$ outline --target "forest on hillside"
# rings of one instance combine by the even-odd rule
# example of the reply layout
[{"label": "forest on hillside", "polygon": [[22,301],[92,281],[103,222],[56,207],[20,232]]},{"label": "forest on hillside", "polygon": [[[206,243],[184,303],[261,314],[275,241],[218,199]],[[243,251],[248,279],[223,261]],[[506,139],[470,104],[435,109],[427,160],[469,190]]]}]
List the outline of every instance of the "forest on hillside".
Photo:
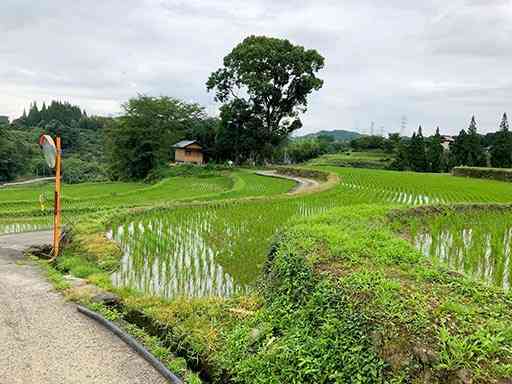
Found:
[{"label": "forest on hillside", "polygon": [[22,177],[42,177],[52,175],[52,170],[48,168],[38,145],[38,139],[41,134],[48,134],[54,137],[59,133],[62,138],[63,167],[66,171],[64,177],[66,182],[77,182],[89,180],[98,180],[106,178],[104,159],[103,137],[106,126],[110,118],[90,116],[79,107],[66,102],[53,101],[47,106],[44,102],[40,108],[35,102],[30,105],[29,111],[9,124],[0,125],[0,181],[7,181]]}]

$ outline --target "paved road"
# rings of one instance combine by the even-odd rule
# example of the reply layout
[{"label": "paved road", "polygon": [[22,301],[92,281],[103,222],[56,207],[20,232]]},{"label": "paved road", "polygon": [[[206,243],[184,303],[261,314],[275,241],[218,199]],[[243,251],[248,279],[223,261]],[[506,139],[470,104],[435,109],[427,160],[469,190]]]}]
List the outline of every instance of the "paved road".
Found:
[{"label": "paved road", "polygon": [[4,187],[8,187],[15,186],[31,184],[40,182],[45,181],[50,181],[55,179],[55,177],[44,177],[46,178],[41,178],[33,179],[21,182],[16,182],[0,184],[0,188]]},{"label": "paved road", "polygon": [[264,176],[274,177],[292,180],[298,183],[292,190],[287,193],[289,194],[299,194],[307,192],[319,186],[321,184],[317,181],[312,179],[288,175],[280,174],[273,170],[267,171],[257,171],[256,174]]},{"label": "paved road", "polygon": [[24,261],[21,251],[30,245],[50,243],[51,232],[34,232],[25,234],[0,236],[0,384],[87,384],[91,383],[112,384],[123,384],[162,383],[166,382],[148,363],[137,355],[120,340],[90,319],[78,313],[73,304],[65,302],[61,295],[56,293],[41,274],[38,267]]}]

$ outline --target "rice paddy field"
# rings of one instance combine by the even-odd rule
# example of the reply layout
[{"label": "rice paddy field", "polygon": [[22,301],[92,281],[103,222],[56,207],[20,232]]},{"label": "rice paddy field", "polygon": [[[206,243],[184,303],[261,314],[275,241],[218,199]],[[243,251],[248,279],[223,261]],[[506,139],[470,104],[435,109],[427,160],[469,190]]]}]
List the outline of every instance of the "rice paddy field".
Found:
[{"label": "rice paddy field", "polygon": [[[255,201],[239,201],[221,202],[200,206],[155,210],[114,220],[109,235],[120,243],[124,252],[121,268],[112,278],[116,286],[132,287],[149,294],[167,297],[185,296],[206,296],[215,295],[228,296],[246,291],[257,279],[265,262],[272,241],[292,218],[312,216],[336,207],[360,204],[388,204],[399,207],[407,207],[431,204],[509,202],[512,195],[512,185],[505,183],[468,179],[436,174],[424,174],[329,167],[320,167],[323,171],[334,172],[341,178],[339,184],[327,191],[305,196],[291,197],[279,195],[274,198]],[[486,223],[506,223],[510,217],[499,213],[488,213]],[[501,273],[510,273],[509,253],[505,253]],[[432,260],[438,259],[434,251],[425,251],[427,245],[419,246]],[[475,246],[473,254],[481,252],[482,260],[490,260],[485,251]],[[487,280],[489,270],[469,275]],[[478,228],[479,215],[472,219],[472,226]],[[510,243],[506,240],[502,247],[508,248]],[[419,244],[422,240],[418,237],[414,241]],[[445,260],[448,266],[454,265]]]},{"label": "rice paddy field", "polygon": [[353,151],[348,151],[343,153],[329,154],[323,155],[310,161],[309,164],[319,166],[330,166],[363,168],[380,169],[385,169],[390,165],[393,159],[393,154],[386,153],[379,150],[373,151],[363,151],[359,152]]},{"label": "rice paddy field", "polygon": [[[257,175],[252,172],[241,170],[220,176],[214,175],[210,177],[177,177],[169,178],[152,185],[140,183],[91,183],[64,185],[62,192],[62,211],[65,224],[74,224],[82,217],[92,213],[134,207],[149,207],[196,200],[204,200],[227,199],[276,195],[285,193],[293,187],[294,183],[289,180],[274,180]],[[53,218],[53,192],[51,183],[42,185],[4,188],[0,188],[0,233],[36,230],[50,228]]]},{"label": "rice paddy field", "polygon": [[[512,282],[511,244],[512,240],[512,183],[456,177],[446,174],[424,174],[310,164],[307,168],[336,175],[335,182],[315,191],[295,195],[287,194],[295,185],[294,181],[260,176],[249,170],[236,170],[208,176],[172,176],[153,185],[134,183],[107,183],[64,186],[64,218],[81,230],[93,221],[92,249],[83,250],[83,240],[61,259],[59,270],[87,278],[122,295],[128,322],[135,321],[137,312],[145,322],[133,323],[145,329],[165,329],[167,333],[153,335],[186,360],[185,365],[206,383],[323,382],[350,382],[356,375],[361,383],[394,382],[459,382],[451,376],[470,375],[478,382],[493,383],[512,376],[512,347],[510,287]],[[0,234],[49,228],[52,208],[41,195],[52,193],[48,185],[0,190]],[[115,269],[103,269],[96,239],[104,235],[117,243],[120,250]],[[85,254],[85,260],[77,260],[76,252]]]},{"label": "rice paddy field", "polygon": [[[120,244],[124,253],[120,269],[112,277],[115,286],[135,288],[145,293],[167,297],[220,295],[227,296],[246,291],[258,278],[273,239],[291,218],[312,216],[335,207],[363,204],[389,204],[405,207],[434,204],[469,203],[509,203],[512,198],[512,184],[496,181],[461,178],[445,174],[424,174],[327,166],[313,168],[338,175],[339,183],[328,191],[295,197],[285,195],[294,185],[294,181],[260,176],[252,172],[242,170],[220,176],[204,177],[172,177],[150,186],[140,183],[92,183],[63,186],[63,214],[66,222],[73,224],[92,213],[132,207],[161,207],[136,214],[121,214],[111,221],[109,236]],[[464,264],[464,260],[474,260],[477,253],[485,260],[490,260],[489,249],[496,253],[496,240],[499,236],[502,242],[499,255],[502,260],[497,284],[506,287],[510,285],[509,240],[504,234],[510,229],[505,224],[511,217],[500,213],[490,213],[484,217],[472,217],[471,227],[460,228],[467,220],[460,218],[458,227],[454,218],[433,221],[429,232],[415,234],[414,241],[423,252],[434,260],[443,261],[456,270],[462,270],[474,277],[489,280],[497,267],[475,267],[475,271]],[[51,184],[0,189],[0,233],[15,232],[50,228],[52,219],[50,202]],[[467,238],[471,232],[471,245],[461,251],[459,245]],[[486,227],[502,223],[500,229]],[[209,202],[195,206],[194,201]]]},{"label": "rice paddy field", "polygon": [[410,233],[417,249],[436,264],[443,266],[477,280],[502,288],[506,291],[510,290],[512,279],[511,253],[512,249],[512,215],[510,211],[502,212],[480,211],[474,212],[449,212],[445,214],[428,218],[418,223],[415,219],[411,219],[410,228]]}]

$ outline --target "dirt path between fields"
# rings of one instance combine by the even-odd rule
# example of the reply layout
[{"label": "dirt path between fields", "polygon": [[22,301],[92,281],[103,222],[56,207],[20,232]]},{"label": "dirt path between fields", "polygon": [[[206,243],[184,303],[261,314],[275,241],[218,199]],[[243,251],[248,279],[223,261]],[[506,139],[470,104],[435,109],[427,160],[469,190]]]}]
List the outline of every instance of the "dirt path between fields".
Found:
[{"label": "dirt path between fields", "polygon": [[267,171],[257,171],[256,174],[264,176],[280,178],[292,180],[298,183],[293,189],[288,192],[288,194],[300,194],[312,191],[318,188],[321,185],[318,181],[311,179],[294,176],[288,175],[280,174],[273,170]]},{"label": "dirt path between fields", "polygon": [[47,281],[38,267],[24,258],[22,251],[31,245],[40,245],[50,243],[51,232],[33,232],[20,234],[0,235],[0,384],[58,384],[87,383],[118,384],[167,383],[164,379],[146,362],[115,336],[91,320],[78,313],[75,306],[64,299]]},{"label": "dirt path between fields", "polygon": [[40,178],[28,180],[20,182],[15,182],[0,184],[0,188],[4,187],[8,188],[7,187],[15,186],[26,185],[47,181],[51,181],[55,180],[55,177],[46,177],[44,178]]}]

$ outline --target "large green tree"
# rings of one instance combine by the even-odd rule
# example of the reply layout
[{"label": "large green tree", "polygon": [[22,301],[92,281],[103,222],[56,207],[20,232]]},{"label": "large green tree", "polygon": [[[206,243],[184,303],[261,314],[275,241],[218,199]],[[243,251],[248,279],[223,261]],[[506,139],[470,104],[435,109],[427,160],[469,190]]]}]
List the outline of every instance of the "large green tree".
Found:
[{"label": "large green tree", "polygon": [[443,147],[441,143],[441,136],[439,130],[438,126],[434,136],[430,137],[427,146],[427,158],[429,166],[429,171],[437,173],[446,170],[446,165],[445,156]]},{"label": "large green tree", "polygon": [[28,149],[27,145],[16,138],[12,133],[8,131],[7,126],[0,126],[0,183],[13,180],[23,172],[27,164],[27,159]]},{"label": "large green tree", "polygon": [[[287,40],[260,36],[250,36],[232,50],[224,59],[224,66],[211,74],[207,82],[207,91],[215,91],[215,99],[223,103],[231,103],[228,107],[237,111],[243,106],[252,117],[248,121],[251,129],[257,130],[253,136],[257,138],[259,149],[264,148],[266,152],[277,143],[284,141],[290,133],[302,126],[299,115],[307,110],[308,95],[322,87],[323,81],[315,75],[324,67],[324,59],[316,50],[306,49]],[[241,121],[235,123],[224,121],[224,130],[232,128],[241,131],[240,127]],[[225,115],[239,114],[236,112]]]},{"label": "large green tree", "polygon": [[261,141],[258,137],[258,127],[261,126],[261,122],[257,117],[252,114],[244,100],[237,99],[225,104],[221,107],[220,124],[216,139],[216,159],[220,161],[231,160],[238,164],[245,161],[249,161],[253,162],[260,161],[264,148]]},{"label": "large green tree", "polygon": [[403,171],[411,169],[410,162],[410,156],[409,143],[405,142],[405,140],[400,140],[396,148],[396,155],[390,166],[391,169]]},{"label": "large green tree", "polygon": [[450,144],[449,153],[449,163],[450,167],[453,167],[463,165],[467,165],[467,151],[465,147],[467,134],[463,128],[455,138],[454,136],[454,141]]},{"label": "large green tree", "polygon": [[508,168],[512,167],[512,134],[509,129],[508,117],[505,112],[499,127],[500,128],[496,135],[494,144],[491,148],[491,165],[494,167],[499,167]]},{"label": "large green tree", "polygon": [[419,126],[418,132],[413,134],[409,147],[409,158],[411,169],[417,172],[424,172],[428,170],[428,165],[426,153],[425,141],[422,132],[422,128],[423,127]]},{"label": "large green tree", "polygon": [[481,143],[481,139],[477,131],[477,125],[476,121],[475,116],[472,116],[468,131],[464,144],[464,148],[467,154],[467,164],[464,165],[473,166],[486,166],[486,162],[487,164],[485,153]]},{"label": "large green tree", "polygon": [[465,130],[461,130],[458,136],[454,138],[454,142],[450,146],[449,163],[451,167],[460,166],[486,166],[487,162],[486,155],[482,144],[482,140],[477,131],[477,124],[474,115],[472,118],[467,133]]},{"label": "large green tree", "polygon": [[174,153],[172,145],[178,141],[185,139],[195,139],[196,130],[202,128],[201,123],[207,118],[202,107],[196,104],[190,104],[174,98],[166,97],[153,97],[140,95],[123,104],[124,114],[113,121],[107,129],[106,136],[106,150],[111,176],[118,179],[141,179],[146,177],[150,171],[172,159]]}]

